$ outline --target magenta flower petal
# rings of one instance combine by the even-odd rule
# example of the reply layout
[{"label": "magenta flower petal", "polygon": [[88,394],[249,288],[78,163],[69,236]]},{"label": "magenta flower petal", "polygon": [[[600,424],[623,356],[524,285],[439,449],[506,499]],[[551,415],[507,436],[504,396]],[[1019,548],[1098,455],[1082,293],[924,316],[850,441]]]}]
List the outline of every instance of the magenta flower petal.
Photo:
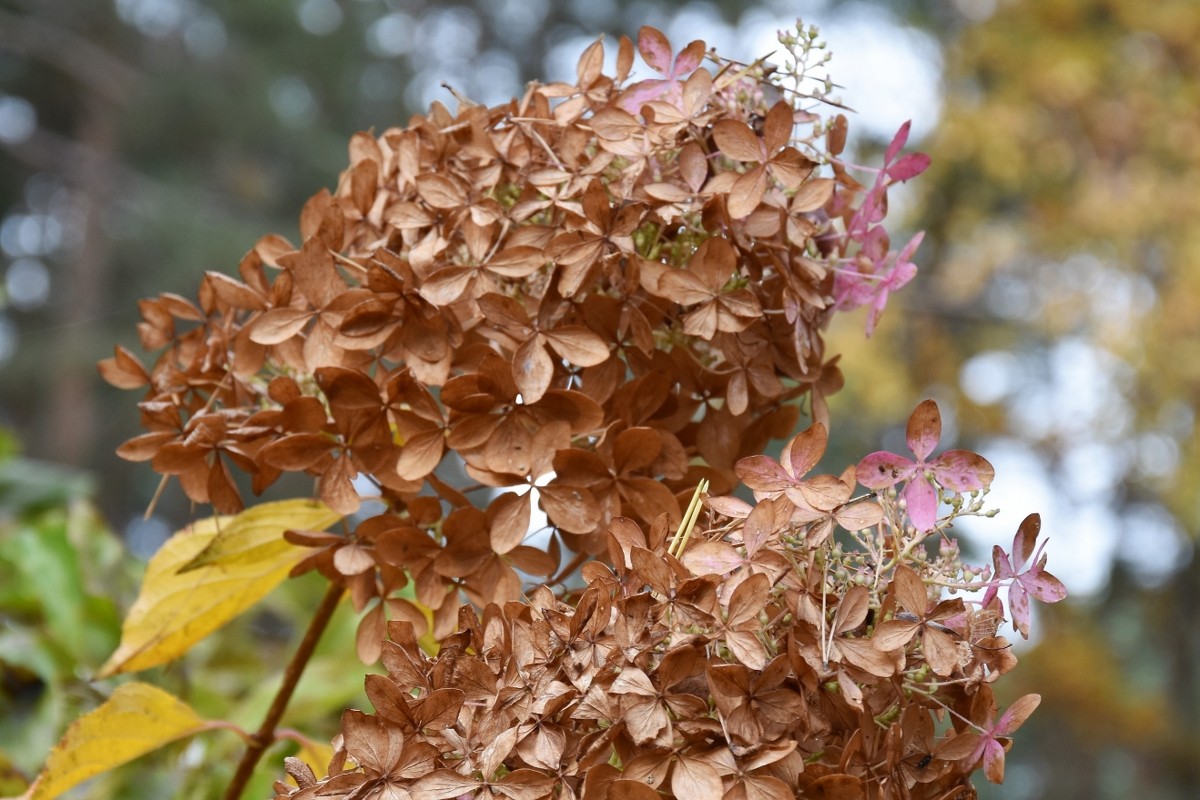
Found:
[{"label": "magenta flower petal", "polygon": [[952,450],[942,454],[931,463],[935,477],[941,485],[956,492],[977,491],[991,484],[994,477],[994,468],[987,460],[975,453],[963,450]]},{"label": "magenta flower petal", "polygon": [[887,174],[890,180],[897,182],[901,182],[909,180],[925,171],[931,163],[930,157],[924,153],[909,153],[887,168]]},{"label": "magenta flower petal", "polygon": [[914,476],[908,483],[903,493],[907,506],[908,514],[914,525],[920,531],[929,531],[935,526],[937,517],[938,498],[934,488],[924,476]]},{"label": "magenta flower petal", "polygon": [[856,469],[857,480],[865,487],[876,490],[888,488],[899,482],[907,479],[914,474],[916,464],[912,460],[896,454],[884,451],[878,451],[867,456],[860,461]]},{"label": "magenta flower petal", "polygon": [[990,783],[998,784],[1003,782],[1005,766],[1005,753],[1003,745],[994,738],[986,738],[982,757],[983,759],[985,775]]},{"label": "magenta flower petal", "polygon": [[617,104],[619,108],[632,114],[637,114],[645,104],[661,98],[668,93],[675,84],[671,81],[658,79],[648,79],[639,82],[630,87],[621,97]]},{"label": "magenta flower petal", "polygon": [[1018,579],[1012,582],[1009,589],[1009,609],[1014,627],[1021,633],[1024,638],[1028,638],[1030,626],[1030,608],[1028,596],[1024,587]]},{"label": "magenta flower petal", "polygon": [[645,62],[653,69],[663,75],[670,75],[672,66],[672,49],[669,41],[662,33],[651,27],[643,26],[639,32],[637,43],[638,48]]},{"label": "magenta flower petal", "polygon": [[911,119],[901,125],[885,152],[884,163],[890,165],[903,148],[907,141],[911,126]]},{"label": "magenta flower petal", "polygon": [[1023,586],[1037,599],[1042,602],[1051,603],[1057,602],[1065,598],[1067,594],[1065,587],[1057,577],[1044,571],[1047,557],[1043,556],[1037,563],[1036,567],[1024,575],[1019,579]]},{"label": "magenta flower petal", "polygon": [[691,44],[679,53],[675,60],[672,71],[672,76],[678,78],[686,77],[699,68],[702,62],[704,54],[703,48],[695,48]]}]

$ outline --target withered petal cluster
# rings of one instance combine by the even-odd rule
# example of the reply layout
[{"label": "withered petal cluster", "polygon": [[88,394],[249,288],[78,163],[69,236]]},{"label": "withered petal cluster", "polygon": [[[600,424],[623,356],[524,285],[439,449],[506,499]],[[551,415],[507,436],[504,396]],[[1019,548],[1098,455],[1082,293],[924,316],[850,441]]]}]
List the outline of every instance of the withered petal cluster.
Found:
[{"label": "withered petal cluster", "polygon": [[[459,607],[456,632],[443,638],[434,658],[419,645],[411,622],[390,621],[381,656],[387,674],[367,676],[366,693],[376,713],[345,712],[327,777],[318,780],[308,767],[293,758],[287,767],[299,786],[277,785],[277,798],[412,798],[586,798],[763,798],[972,798],[978,736],[971,725],[988,725],[995,710],[989,683],[1016,664],[1003,639],[971,628],[961,599],[937,601],[914,570],[902,566],[875,590],[860,582],[847,590],[824,583],[830,552],[811,535],[822,525],[784,495],[761,500],[744,519],[710,512],[681,558],[674,557],[665,517],[646,531],[630,518],[615,518],[607,535],[609,567],[597,559],[585,567],[586,588],[562,598],[540,585],[522,602]],[[705,544],[721,544],[729,557],[692,556]],[[732,498],[713,498],[712,506],[731,505]]]},{"label": "withered petal cluster", "polygon": [[[672,60],[665,36],[645,27],[637,44],[645,60],[664,77],[626,86],[635,46],[622,38],[613,77],[604,73],[601,41],[583,52],[574,84],[531,84],[522,97],[492,108],[463,101],[455,114],[439,104],[401,128],[355,135],[337,190],[317,192],[301,211],[299,245],[267,235],[241,261],[238,278],[210,271],[195,303],[173,294],[142,301],[141,343],[160,354],[149,369],[124,348],[100,365],[111,384],[147,392],[139,407],[146,432],[123,444],[120,454],[178,478],[188,497],[226,514],[243,507],[233,472],[245,473],[258,494],[287,472],[312,475],[317,497],[344,516],[360,510],[359,476],[373,483],[385,508],[344,533],[288,531],[287,540],[313,549],[295,573],[314,569],[347,586],[360,612],[359,656],[387,667],[365,683],[375,714],[347,711],[326,778],[293,759],[287,767],[299,788],[277,785],[278,797],[413,800],[476,798],[966,798],[983,749],[995,762],[996,740],[990,682],[1016,663],[1003,642],[957,600],[941,601],[916,572],[896,562],[873,573],[835,553],[833,532],[877,528],[884,539],[900,512],[853,496],[855,474],[807,476],[826,447],[827,397],[842,386],[836,358],[826,355],[822,332],[835,310],[833,273],[856,256],[849,231],[864,192],[839,161],[847,124],[761,68],[724,61],[693,42]],[[579,555],[585,588],[555,595],[552,581],[522,595],[523,576],[551,576],[567,549]],[[481,508],[434,472],[451,453],[492,500]],[[788,444],[779,463],[758,455],[769,440],[791,436],[804,401],[815,424]],[[703,523],[673,539],[694,488],[709,486]],[[526,545],[536,496],[551,530],[545,548]],[[729,496],[740,481],[755,491],[754,505]],[[887,209],[876,192],[869,217],[875,224]],[[430,634],[441,646],[433,658],[417,643]]]},{"label": "withered petal cluster", "polygon": [[[343,540],[320,539],[330,556],[305,563],[351,579],[359,608],[401,586],[406,569],[422,587],[421,600],[454,624],[442,601],[460,588],[481,603],[518,598],[518,570],[544,576],[554,569],[560,549],[591,555],[604,550],[603,532],[617,515],[648,524],[662,515],[679,522],[682,502],[702,478],[720,493],[735,486],[734,462],[793,432],[802,400],[816,419],[827,421],[826,397],[842,385],[835,358],[827,358],[821,332],[833,312],[831,269],[843,255],[845,226],[862,187],[840,168],[836,179],[812,177],[843,146],[844,117],[830,125],[797,94],[776,102],[770,74],[716,59],[716,75],[699,65],[704,43],[692,42],[666,87],[622,88],[635,56],[631,41],[621,39],[615,76],[602,74],[603,44],[597,40],[580,58],[576,84],[531,84],[523,96],[493,108],[463,102],[455,114],[438,104],[402,128],[351,137],[350,164],[333,192],[318,191],[301,211],[299,247],[273,234],[260,240],[239,264],[239,277],[207,272],[196,303],[171,293],[141,302],[141,344],[160,353],[150,369],[124,348],[99,365],[114,385],[147,390],[139,407],[145,432],[124,443],[118,453],[178,479],[189,499],[231,514],[244,506],[234,474],[245,473],[258,494],[287,472],[311,475],[318,498],[343,515],[360,509],[359,475],[375,486],[388,511]],[[481,489],[502,489],[483,511],[434,473],[449,453],[458,456]],[[534,487],[552,531],[551,559],[525,546]],[[663,36],[647,27],[640,40],[643,57],[658,64]],[[418,501],[435,493],[443,502],[441,513]]]}]

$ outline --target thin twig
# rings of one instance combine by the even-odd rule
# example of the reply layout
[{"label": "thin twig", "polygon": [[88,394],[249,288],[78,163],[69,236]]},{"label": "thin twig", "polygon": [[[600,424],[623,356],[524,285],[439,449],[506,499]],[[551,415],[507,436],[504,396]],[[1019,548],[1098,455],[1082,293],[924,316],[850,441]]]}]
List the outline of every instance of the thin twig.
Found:
[{"label": "thin twig", "polygon": [[225,794],[225,800],[238,800],[241,796],[263,754],[276,741],[276,729],[288,705],[301,676],[336,608],[344,592],[342,584],[331,584],[316,611],[302,640],[285,671],[282,683],[260,727],[250,738],[250,742],[238,766]]},{"label": "thin twig", "polygon": [[707,491],[709,484],[708,479],[701,479],[698,484],[668,549],[668,554],[680,559],[693,530],[703,505],[703,494]]}]

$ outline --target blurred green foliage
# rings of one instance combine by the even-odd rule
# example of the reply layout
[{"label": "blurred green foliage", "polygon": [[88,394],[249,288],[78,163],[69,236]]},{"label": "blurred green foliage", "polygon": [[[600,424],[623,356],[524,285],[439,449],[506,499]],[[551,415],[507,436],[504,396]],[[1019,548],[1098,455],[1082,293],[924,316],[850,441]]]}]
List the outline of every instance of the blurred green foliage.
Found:
[{"label": "blurred green foliage", "polygon": [[[116,682],[91,682],[90,675],[109,657],[119,641],[122,615],[135,596],[144,564],[132,556],[97,513],[90,499],[91,481],[77,472],[20,458],[12,434],[0,431],[0,641],[0,794],[20,794],[70,721],[100,704]],[[236,620],[174,665],[149,671],[149,679],[185,700],[205,718],[225,720],[255,730],[272,701],[282,670],[325,587],[316,573],[288,582],[251,613]],[[79,798],[207,798],[221,795],[243,746],[240,738],[219,730],[179,743],[91,781],[70,795]],[[346,604],[335,616],[301,682],[284,723],[323,744],[332,737],[343,708],[363,705],[362,674],[346,665],[353,660],[356,616]],[[297,745],[278,745],[251,785],[249,796],[267,796],[283,755],[296,753]]]}]

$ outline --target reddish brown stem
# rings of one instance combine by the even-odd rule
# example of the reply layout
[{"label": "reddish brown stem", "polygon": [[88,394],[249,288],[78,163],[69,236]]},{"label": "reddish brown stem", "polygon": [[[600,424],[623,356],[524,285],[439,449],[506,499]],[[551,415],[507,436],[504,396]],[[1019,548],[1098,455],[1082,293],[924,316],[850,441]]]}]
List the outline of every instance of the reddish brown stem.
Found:
[{"label": "reddish brown stem", "polygon": [[249,739],[249,743],[224,796],[226,800],[238,800],[241,796],[263,754],[274,743],[276,730],[307,664],[312,655],[319,640],[335,611],[345,588],[339,584],[331,584],[317,609],[299,646],[285,670],[282,683],[260,727]]}]

